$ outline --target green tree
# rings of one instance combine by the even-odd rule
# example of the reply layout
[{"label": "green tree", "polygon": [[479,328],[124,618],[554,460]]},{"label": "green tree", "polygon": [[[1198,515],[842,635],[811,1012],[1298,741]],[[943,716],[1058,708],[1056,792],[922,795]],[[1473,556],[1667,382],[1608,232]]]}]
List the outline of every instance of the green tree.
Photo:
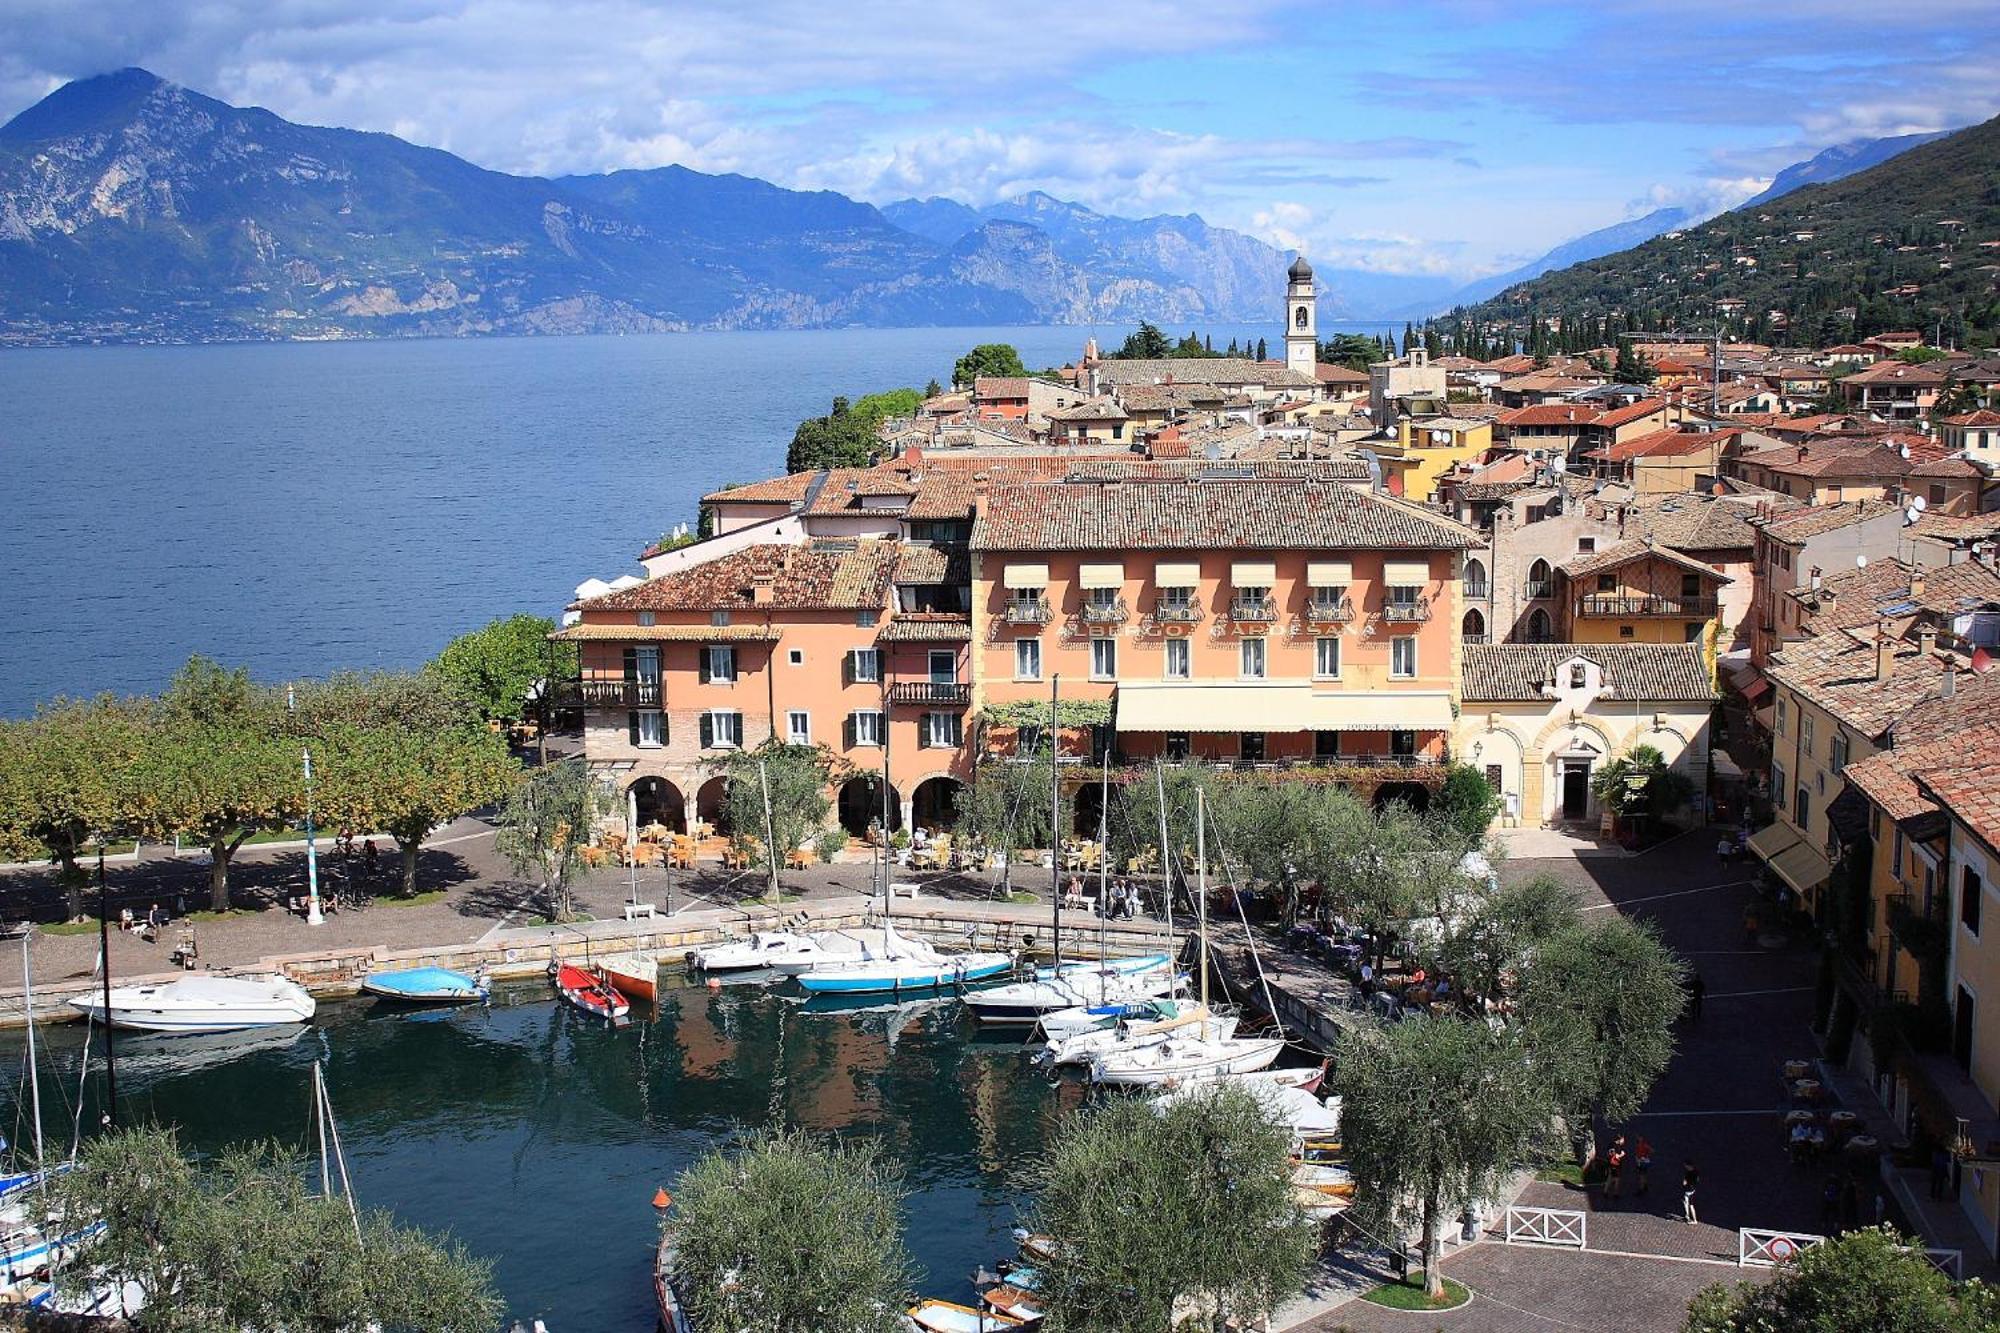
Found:
[{"label": "green tree", "polygon": [[425,669],[475,705],[484,718],[504,723],[520,722],[549,681],[573,679],[579,667],[576,644],[549,641],[557,627],[550,619],[520,612],[454,638]]},{"label": "green tree", "polygon": [[1249,1327],[1296,1293],[1311,1270],[1317,1249],[1317,1228],[1302,1214],[1290,1181],[1290,1132],[1271,1123],[1252,1098],[1238,1088],[1220,1088],[1160,1107],[1135,1099],[1113,1099],[1063,1120],[1046,1155],[1032,1168],[1032,1226],[1065,1242],[1039,1268],[1051,1333],[1153,1333],[1178,1327]]},{"label": "green tree", "polygon": [[820,1139],[799,1131],[762,1130],[751,1135],[732,1152],[711,1150],[677,1180],[671,1219],[677,1278],[696,1328],[755,1329],[763,1333],[895,1333],[915,1274],[902,1238],[901,1181],[879,1144]]},{"label": "green tree", "polygon": [[1520,1034],[1466,1018],[1422,1015],[1382,1028],[1352,1028],[1339,1042],[1334,1067],[1336,1089],[1342,1101],[1342,1134],[1356,1186],[1354,1211],[1363,1226],[1382,1235],[1418,1230],[1427,1294],[1436,1300],[1444,1292],[1439,1267],[1443,1228],[1463,1209],[1495,1195],[1509,1171],[1535,1158],[1554,1111]]},{"label": "green tree", "polygon": [[301,1160],[270,1144],[227,1150],[203,1172],[191,1167],[170,1130],[138,1127],[94,1139],[56,1187],[58,1204],[72,1215],[100,1215],[106,1227],[84,1262],[65,1269],[61,1282],[76,1293],[101,1280],[137,1282],[145,1294],[144,1325],[150,1333],[209,1333],[214,1329],[283,1328],[309,1333],[491,1333],[501,1314],[487,1267],[454,1244],[397,1225],[384,1213],[353,1215],[346,1200],[311,1194]]},{"label": "green tree", "polygon": [[228,874],[232,858],[245,840],[260,830],[285,828],[303,814],[303,754],[282,726],[282,705],[274,692],[252,682],[244,669],[229,670],[197,655],[181,669],[157,702],[133,776],[135,824],[154,838],[184,837],[206,847],[211,857],[210,886],[212,911],[228,911],[230,904]]},{"label": "green tree", "polygon": [[1162,359],[1173,355],[1173,346],[1162,330],[1153,324],[1142,320],[1137,330],[1127,335],[1122,344],[1116,351],[1109,354],[1109,359]]},{"label": "green tree", "polygon": [[130,821],[134,773],[144,745],[144,705],[107,696],[88,701],[56,700],[25,721],[0,722],[0,855],[10,858],[53,857],[67,894],[67,914],[72,920],[82,914],[85,873],[78,860],[86,844]]},{"label": "green tree", "polygon": [[1886,1226],[1849,1231],[1804,1251],[1765,1284],[1717,1284],[1703,1290],[1693,1301],[1683,1327],[1686,1333],[1845,1333],[1864,1329],[1895,1333],[1990,1333],[2000,1326],[2000,1299],[1993,1288],[1978,1281],[1956,1282],[1938,1270],[1913,1243]]},{"label": "green tree", "polygon": [[1904,349],[1896,354],[1896,360],[1906,364],[1924,364],[1943,359],[1948,355],[1943,349],[1926,346],[1918,346]]},{"label": "green tree", "polygon": [[1362,334],[1342,333],[1322,344],[1319,360],[1358,371],[1367,371],[1369,366],[1384,359],[1380,344],[1375,338]]},{"label": "green tree", "polygon": [[1051,847],[1051,774],[1045,745],[1036,759],[1032,750],[1023,762],[992,761],[979,764],[968,787],[959,792],[955,836],[962,841],[999,855],[1002,862],[1002,885],[1011,893],[1011,875],[1017,855],[1026,849]]},{"label": "green tree", "polygon": [[1029,374],[1016,348],[1009,344],[999,343],[978,344],[957,360],[953,372],[953,385],[969,388],[978,377],[1022,377]]},{"label": "green tree", "polygon": [[1268,360],[1268,348],[1266,340],[1260,337],[1257,341],[1255,359],[1259,361],[1263,361]]},{"label": "green tree", "polygon": [[791,473],[842,467],[863,467],[869,464],[876,448],[873,426],[869,420],[854,413],[846,397],[834,397],[828,415],[805,419],[797,428],[786,456],[786,470]]},{"label": "green tree", "polygon": [[1669,765],[1662,752],[1654,746],[1635,745],[1628,753],[1597,769],[1591,777],[1592,793],[1604,807],[1621,816],[1646,815],[1659,820],[1686,805],[1695,794],[1694,784],[1687,776]]},{"label": "green tree", "polygon": [[[773,737],[755,749],[733,751],[707,761],[705,766],[725,776],[727,822],[739,837],[751,833],[764,844],[772,885],[776,885],[786,854],[807,844],[825,824],[832,805],[827,792],[842,764],[826,747],[788,744]],[[769,798],[767,835],[766,791]]]},{"label": "green tree", "polygon": [[535,769],[514,785],[501,811],[496,847],[518,874],[537,876],[550,921],[567,921],[574,916],[570,882],[581,867],[596,807],[592,781],[581,758],[565,760]]},{"label": "green tree", "polygon": [[1437,795],[1434,811],[1438,818],[1452,827],[1469,846],[1483,842],[1492,823],[1503,807],[1502,799],[1478,768],[1454,762],[1448,769],[1446,779]]},{"label": "green tree", "polygon": [[1620,338],[1616,359],[1610,370],[1612,378],[1619,383],[1639,385],[1651,385],[1657,378],[1657,371],[1650,359],[1636,352],[1630,338]]},{"label": "green tree", "polygon": [[1593,1157],[1596,1124],[1622,1122],[1637,1113],[1674,1052],[1673,1024],[1683,1008],[1682,967],[1649,924],[1614,915],[1589,925],[1576,927],[1538,945],[1521,990],[1519,1007],[1536,1063],[1561,1112],[1579,1166]]},{"label": "green tree", "polygon": [[1330,807],[1331,817],[1315,829],[1311,858],[1312,876],[1327,889],[1323,907],[1363,926],[1376,938],[1378,969],[1389,943],[1404,936],[1414,922],[1434,918],[1448,924],[1472,889],[1460,867],[1467,849],[1452,839],[1440,838],[1439,827],[1396,801],[1377,811],[1354,802]]},{"label": "green tree", "polygon": [[1577,892],[1554,876],[1545,874],[1508,884],[1480,897],[1467,917],[1447,933],[1436,959],[1446,972],[1460,980],[1464,995],[1500,998],[1524,979],[1526,965],[1547,942],[1576,927],[1581,918]]},{"label": "green tree", "polygon": [[864,424],[871,436],[883,421],[893,418],[907,418],[915,415],[924,397],[914,388],[899,388],[866,395],[854,403],[851,413]]}]

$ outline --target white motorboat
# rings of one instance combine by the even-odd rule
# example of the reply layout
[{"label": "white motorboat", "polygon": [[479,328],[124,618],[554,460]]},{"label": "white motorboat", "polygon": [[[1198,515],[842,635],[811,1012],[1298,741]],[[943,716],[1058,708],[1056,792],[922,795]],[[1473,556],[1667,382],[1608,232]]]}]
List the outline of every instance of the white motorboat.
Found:
[{"label": "white motorboat", "polygon": [[802,960],[809,963],[825,955],[814,936],[786,931],[756,931],[746,939],[734,940],[691,951],[686,958],[692,966],[709,973],[774,969]]},{"label": "white motorboat", "polygon": [[1120,1005],[1162,997],[1174,993],[1180,981],[1171,967],[1157,966],[1147,970],[1129,973],[1090,971],[1064,975],[1055,979],[1018,982],[986,989],[966,999],[978,1020],[984,1023],[1028,1025],[1038,1022],[1044,1015],[1059,1010]]},{"label": "white motorboat", "polygon": [[163,1033],[202,1033],[306,1023],[313,1017],[317,1006],[311,995],[295,982],[276,974],[237,976],[193,975],[163,983],[119,986],[110,990],[108,1010],[102,992],[93,992],[73,998],[69,1004],[95,1022],[108,1022],[115,1027]]},{"label": "white motorboat", "polygon": [[1114,1020],[1109,1024],[1048,1041],[1037,1059],[1056,1066],[1089,1065],[1099,1054],[1166,1041],[1177,1034],[1212,1040],[1224,1040],[1234,1036],[1239,1019],[1233,1014],[1215,1014],[1200,1004],[1167,1000],[1151,1002],[1150,1011],[1137,1016]]},{"label": "white motorboat", "polygon": [[1189,1037],[1176,1037],[1167,1041],[1130,1050],[1118,1050],[1099,1055],[1091,1064],[1091,1076],[1094,1082],[1118,1085],[1156,1085],[1172,1081],[1264,1070],[1277,1059],[1285,1044],[1282,1038],[1259,1038],[1210,1041]]},{"label": "white motorboat", "polygon": [[1287,1130],[1300,1139],[1339,1134],[1341,1109],[1340,1099],[1332,1098],[1324,1103],[1313,1093],[1297,1086],[1265,1080],[1260,1073],[1186,1082],[1162,1091],[1153,1098],[1153,1106],[1162,1109],[1179,1101],[1211,1096],[1217,1087],[1227,1085],[1239,1086],[1248,1094],[1271,1123]]},{"label": "white motorboat", "polygon": [[807,937],[809,947],[801,948],[794,959],[770,963],[773,970],[795,977],[824,968],[837,968],[860,962],[894,957],[935,959],[944,956],[927,941],[879,929],[854,929],[849,930],[817,932]]}]

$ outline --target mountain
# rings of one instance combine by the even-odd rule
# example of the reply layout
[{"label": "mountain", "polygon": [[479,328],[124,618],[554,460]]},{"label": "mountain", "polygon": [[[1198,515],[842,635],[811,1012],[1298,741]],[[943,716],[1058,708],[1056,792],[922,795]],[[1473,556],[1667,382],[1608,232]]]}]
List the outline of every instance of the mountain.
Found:
[{"label": "mountain", "polygon": [[1674,206],[1657,209],[1643,216],[1607,226],[1563,242],[1527,264],[1507,272],[1479,279],[1454,292],[1445,305],[1475,304],[1514,285],[1569,266],[1629,248],[1687,223],[1692,216],[1686,208]]},{"label": "mountain", "polygon": [[938,199],[880,210],[836,193],[787,190],[760,180],[671,167],[549,179],[499,173],[389,135],[298,125],[259,108],[239,108],[133,69],[69,83],[0,128],[0,342],[287,338],[930,324],[1268,320],[1280,307],[1287,254],[1196,217],[1115,218],[1038,193],[978,212]]},{"label": "mountain", "polygon": [[2000,239],[2000,118],[1920,144],[1830,182],[1804,185],[1761,206],[1740,208],[1627,249],[1517,284],[1464,311],[1467,318],[1524,328],[1528,314],[1572,324],[1616,318],[1626,327],[1705,332],[1720,326],[1733,333],[1831,343],[1896,328],[1912,328],[1958,340],[2000,332],[2000,302],[1995,299],[1993,242]]},{"label": "mountain", "polygon": [[1765,190],[1737,207],[1747,209],[1767,204],[1807,185],[1829,183],[1879,164],[1907,150],[1943,137],[1947,131],[1864,140],[1855,140],[1829,147],[1804,162],[1796,163],[1781,170]]}]

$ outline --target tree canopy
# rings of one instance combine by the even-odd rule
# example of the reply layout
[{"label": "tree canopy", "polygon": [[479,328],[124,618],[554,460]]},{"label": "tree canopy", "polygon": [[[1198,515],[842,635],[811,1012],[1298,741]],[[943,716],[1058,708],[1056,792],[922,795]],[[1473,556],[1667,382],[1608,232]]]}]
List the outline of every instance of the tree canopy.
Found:
[{"label": "tree canopy", "polygon": [[752,1134],[733,1151],[711,1150],[679,1177],[669,1218],[679,1286],[696,1328],[755,1329],[765,1333],[896,1333],[915,1274],[902,1238],[901,1181],[878,1144],[818,1138],[799,1131],[764,1130]]},{"label": "tree canopy", "polygon": [[577,647],[570,643],[552,643],[548,637],[558,628],[550,619],[521,612],[453,638],[425,670],[448,684],[454,692],[473,703],[483,718],[508,723],[519,722],[527,713],[532,699],[551,677],[558,680],[573,678],[577,669]]},{"label": "tree canopy", "polygon": [[1024,377],[1029,373],[1016,348],[1000,342],[975,345],[955,363],[952,379],[954,386],[969,388],[978,377]]},{"label": "tree canopy", "polygon": [[535,768],[513,786],[501,811],[495,847],[519,875],[536,875],[545,900],[549,920],[568,921],[574,913],[570,882],[584,864],[583,856],[596,806],[593,784],[583,760],[578,757]]},{"label": "tree canopy", "polygon": [[1937,1269],[1914,1243],[1883,1226],[1849,1231],[1803,1251],[1765,1284],[1712,1285],[1694,1298],[1684,1325],[1685,1333],[1844,1333],[1864,1329],[1896,1333],[1990,1333],[2000,1326],[2000,1294],[1979,1281],[1956,1282]]},{"label": "tree canopy", "polygon": [[873,425],[867,418],[857,415],[846,397],[836,396],[827,415],[804,419],[796,429],[786,457],[786,470],[793,473],[840,467],[863,467],[869,464],[877,446]]},{"label": "tree canopy", "polygon": [[724,775],[728,826],[738,837],[753,836],[760,843],[767,843],[766,792],[769,797],[768,815],[769,835],[776,842],[764,848],[772,883],[776,885],[786,854],[809,843],[825,822],[832,805],[826,793],[842,765],[826,747],[787,744],[774,737],[754,749],[729,752],[708,761],[706,766]]},{"label": "tree canopy", "polygon": [[145,737],[145,709],[142,703],[105,696],[89,701],[58,700],[38,710],[31,720],[0,722],[0,855],[8,858],[53,857],[60,866],[71,918],[81,915],[84,873],[77,860],[87,842],[105,836],[129,823],[135,774]]}]

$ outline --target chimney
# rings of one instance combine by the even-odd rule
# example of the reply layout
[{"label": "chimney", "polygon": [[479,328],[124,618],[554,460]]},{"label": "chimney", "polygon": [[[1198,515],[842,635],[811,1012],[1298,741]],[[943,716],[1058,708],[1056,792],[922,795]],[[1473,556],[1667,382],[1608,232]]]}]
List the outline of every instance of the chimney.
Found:
[{"label": "chimney", "polygon": [[1912,570],[1909,586],[1909,596],[1912,601],[1918,601],[1923,597],[1925,589],[1925,579],[1921,566]]},{"label": "chimney", "polygon": [[1816,594],[1822,590],[1822,569],[1818,566],[1812,566],[1810,573],[1810,587]]},{"label": "chimney", "polygon": [[1956,683],[1957,667],[1956,660],[1946,662],[1940,682],[1939,696],[1943,699],[1950,699],[1954,697],[1956,692]]},{"label": "chimney", "polygon": [[1878,626],[1875,641],[1875,657],[1874,678],[1878,681],[1887,680],[1891,673],[1893,657],[1894,640],[1890,636],[1885,623]]},{"label": "chimney", "polygon": [[1797,447],[1796,454],[1797,461],[1803,462],[1808,458],[1808,448],[1806,444],[1802,443]]},{"label": "chimney", "polygon": [[1935,654],[1937,641],[1937,631],[1934,625],[1925,624],[1919,631],[1919,647],[1922,657],[1929,658]]}]

